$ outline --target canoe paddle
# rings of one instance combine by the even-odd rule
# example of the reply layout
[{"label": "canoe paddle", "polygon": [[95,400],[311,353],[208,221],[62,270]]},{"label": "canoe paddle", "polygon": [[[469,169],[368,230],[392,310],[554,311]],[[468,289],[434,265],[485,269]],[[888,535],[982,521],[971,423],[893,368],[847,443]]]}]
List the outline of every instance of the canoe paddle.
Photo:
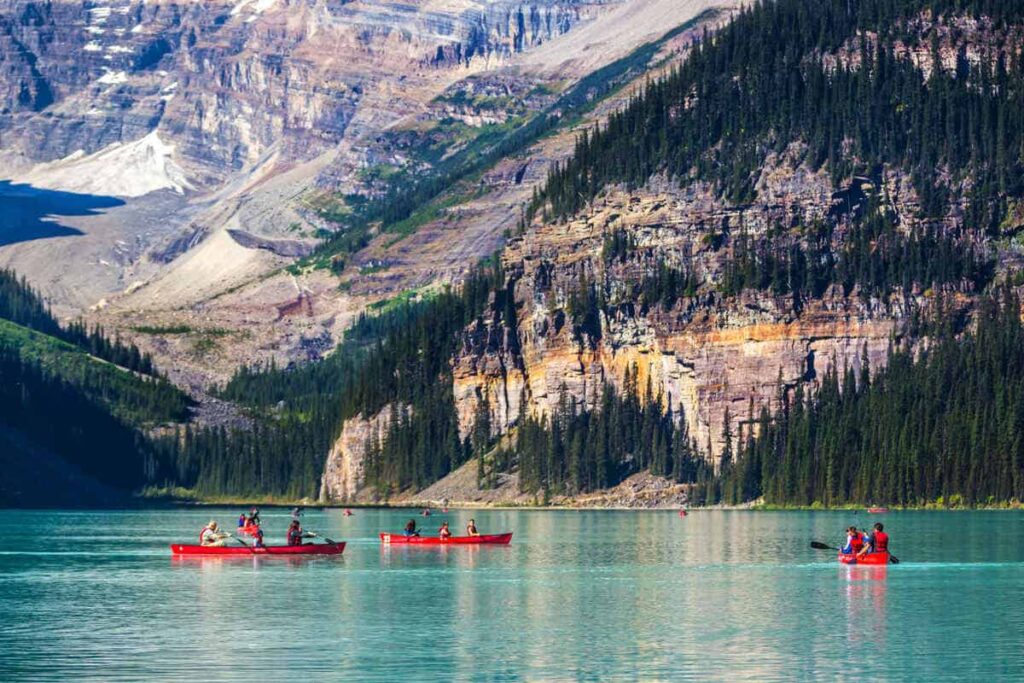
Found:
[{"label": "canoe paddle", "polygon": [[323,539],[324,540],[329,544],[334,545],[336,544],[333,540],[325,536],[323,536],[318,533],[310,531],[307,532],[311,534],[315,537],[318,537]]},{"label": "canoe paddle", "polygon": [[840,551],[840,548],[834,547],[817,541],[813,541],[809,544],[812,548],[822,550],[829,550]]},{"label": "canoe paddle", "polygon": [[[829,550],[840,551],[840,549],[817,541],[813,541],[809,544],[812,548],[822,550]],[[900,560],[890,553],[889,556],[889,562],[892,564],[899,564]]]},{"label": "canoe paddle", "polygon": [[255,554],[255,548],[251,546],[239,537],[233,535],[229,535],[229,537],[239,542],[245,547],[250,550],[251,553]]}]

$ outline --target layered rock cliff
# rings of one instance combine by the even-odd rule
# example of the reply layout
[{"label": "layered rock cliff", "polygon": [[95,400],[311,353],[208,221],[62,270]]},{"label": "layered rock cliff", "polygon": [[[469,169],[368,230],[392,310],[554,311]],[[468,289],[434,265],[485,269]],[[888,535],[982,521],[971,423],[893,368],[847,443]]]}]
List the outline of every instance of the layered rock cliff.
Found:
[{"label": "layered rock cliff", "polygon": [[212,1],[187,4],[114,0],[104,3],[9,1],[0,3],[0,45],[7,56],[0,80],[0,133],[5,135],[6,164],[10,169],[63,158],[80,150],[87,155],[113,144],[133,142],[157,129],[195,179],[211,186],[231,173],[256,164],[273,150],[285,160],[309,159],[340,143],[364,102],[367,110],[355,121],[360,134],[389,119],[417,111],[416,91],[452,78],[440,74],[478,71],[565,33],[599,9],[602,3],[554,0],[530,4],[465,0],[444,5],[352,2]]},{"label": "layered rock cliff", "polygon": [[[515,284],[517,330],[486,320],[468,329],[454,367],[456,405],[463,434],[471,429],[479,400],[486,394],[496,429],[506,432],[524,412],[551,414],[563,391],[580,406],[595,407],[605,382],[621,389],[627,370],[638,372],[637,388],[661,397],[664,406],[683,416],[700,447],[715,455],[721,450],[727,410],[734,434],[764,406],[776,406],[781,391],[824,374],[831,367],[883,367],[889,347],[909,314],[908,299],[873,300],[833,285],[823,298],[799,306],[790,298],[749,290],[736,297],[723,296],[716,288],[731,249],[716,246],[714,236],[723,224],[762,240],[774,225],[815,221],[845,202],[843,193],[832,193],[827,177],[783,164],[765,168],[760,189],[763,200],[747,207],[726,207],[699,185],[680,190],[660,182],[643,191],[611,191],[588,212],[564,224],[540,223],[507,244],[503,264]],[[697,288],[668,307],[639,305],[639,283],[666,263],[683,264],[698,280]],[[572,319],[570,299],[583,282],[594,283],[608,303],[599,311],[598,329],[580,334]],[[608,259],[608,240],[614,233],[633,243],[626,259]]]}]

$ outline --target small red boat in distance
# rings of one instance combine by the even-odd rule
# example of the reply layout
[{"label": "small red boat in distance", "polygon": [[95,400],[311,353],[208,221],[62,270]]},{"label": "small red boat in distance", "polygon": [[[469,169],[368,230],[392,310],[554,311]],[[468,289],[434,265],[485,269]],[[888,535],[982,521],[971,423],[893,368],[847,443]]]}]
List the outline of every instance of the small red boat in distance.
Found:
[{"label": "small red boat in distance", "polygon": [[468,536],[453,536],[445,539],[435,536],[406,536],[402,534],[394,534],[381,532],[379,536],[382,544],[387,545],[471,545],[475,544],[504,545],[509,544],[513,534],[509,533],[490,535]]},{"label": "small red boat in distance", "polygon": [[871,507],[867,509],[867,513],[874,514],[883,514],[889,512],[888,508],[884,507]]},{"label": "small red boat in distance", "polygon": [[330,543],[307,544],[288,546],[267,546],[259,548],[236,546],[210,546],[175,544],[171,544],[170,548],[173,555],[211,556],[243,556],[248,555],[265,556],[330,555],[341,555],[347,543],[344,542]]},{"label": "small red boat in distance", "polygon": [[838,553],[838,561],[843,564],[860,566],[863,565],[887,565],[890,561],[890,554],[887,552],[879,552],[875,553],[868,553],[862,556],[858,556],[854,554],[850,554]]}]

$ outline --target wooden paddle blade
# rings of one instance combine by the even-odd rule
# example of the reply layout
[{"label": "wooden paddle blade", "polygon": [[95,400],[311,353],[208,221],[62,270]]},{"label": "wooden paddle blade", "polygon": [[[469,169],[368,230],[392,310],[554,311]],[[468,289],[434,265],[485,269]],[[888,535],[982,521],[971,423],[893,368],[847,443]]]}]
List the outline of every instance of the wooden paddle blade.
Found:
[{"label": "wooden paddle blade", "polygon": [[894,556],[890,554],[889,560],[891,564],[899,564],[900,560]]},{"label": "wooden paddle blade", "polygon": [[812,541],[810,544],[811,547],[815,549],[830,550],[838,550],[838,548],[831,546],[825,544],[820,542]]}]

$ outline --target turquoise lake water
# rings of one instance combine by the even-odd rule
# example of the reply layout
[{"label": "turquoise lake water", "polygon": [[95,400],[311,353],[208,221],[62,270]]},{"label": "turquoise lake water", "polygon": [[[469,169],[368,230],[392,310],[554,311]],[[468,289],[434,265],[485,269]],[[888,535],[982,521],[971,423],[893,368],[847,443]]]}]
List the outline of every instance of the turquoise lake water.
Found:
[{"label": "turquoise lake water", "polygon": [[[167,544],[192,540],[211,517],[231,527],[238,508],[100,512],[0,511],[0,680],[195,681],[517,681],[701,680],[706,681],[842,680],[966,681],[1024,680],[1024,514],[1013,512],[900,512],[879,516],[861,513],[698,511],[681,520],[674,512],[458,511],[416,519],[433,529],[444,518],[460,529],[472,515],[483,532],[514,531],[509,547],[381,548],[376,533],[400,528],[411,513],[392,510],[305,511],[305,526],[350,544],[340,558],[171,559]],[[830,552],[810,550],[809,540],[837,542],[847,523],[863,526],[884,520],[900,565],[876,568],[839,567]],[[269,541],[281,536],[289,518],[287,510],[265,509],[262,514]]]}]

